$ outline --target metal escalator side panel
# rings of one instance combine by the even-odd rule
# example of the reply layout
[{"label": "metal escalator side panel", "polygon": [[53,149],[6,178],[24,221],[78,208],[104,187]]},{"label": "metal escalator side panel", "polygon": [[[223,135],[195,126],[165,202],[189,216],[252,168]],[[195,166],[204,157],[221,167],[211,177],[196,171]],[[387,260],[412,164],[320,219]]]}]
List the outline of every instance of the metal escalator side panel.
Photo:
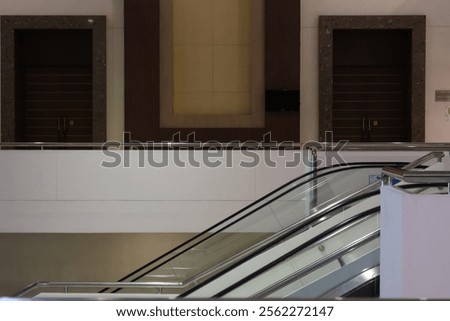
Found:
[{"label": "metal escalator side panel", "polygon": [[[314,187],[305,183],[290,190],[278,193],[276,199],[261,207],[250,215],[243,217],[239,222],[228,225],[222,230],[206,238],[183,253],[171,259],[170,264],[174,274],[178,274],[175,278],[184,284],[196,282],[204,278],[206,274],[213,275],[218,271],[222,271],[225,264],[232,264],[238,255],[241,258],[256,249],[254,246],[295,223],[303,220],[309,215],[310,209],[307,196]],[[367,167],[347,168],[337,169],[322,176],[318,175],[315,179],[321,187],[328,186],[328,189],[322,189],[319,193],[320,205],[325,208],[330,202],[353,193],[361,187],[367,185],[369,175],[379,172],[380,168],[371,165]],[[208,254],[195,260],[196,265],[202,263],[194,269],[188,269],[192,264],[192,256],[197,253],[200,246],[204,250],[209,247]],[[133,281],[139,281],[150,278],[147,271]],[[230,244],[224,248],[223,243]]]},{"label": "metal escalator side panel", "polygon": [[[344,221],[351,218],[362,211],[364,207],[356,206],[339,214],[319,224],[296,235],[281,243],[269,248],[251,259],[241,264],[238,268],[230,270],[215,278],[201,287],[187,294],[187,297],[199,297],[203,298],[212,296],[220,292],[231,284],[236,284],[246,277],[250,277],[254,271],[272,262],[286,253],[294,249],[300,244],[305,244],[318,235],[337,226]],[[376,195],[371,201],[371,205],[380,203]],[[319,256],[323,255],[319,252]]]},{"label": "metal escalator side panel", "polygon": [[342,296],[349,291],[360,285],[360,283],[357,284],[350,282],[351,280],[368,270],[379,265],[379,248],[375,248],[356,260],[337,269],[327,274],[313,282],[305,286],[300,286],[294,283],[271,294],[265,298],[280,298],[299,299],[302,298],[325,298],[332,299]]}]

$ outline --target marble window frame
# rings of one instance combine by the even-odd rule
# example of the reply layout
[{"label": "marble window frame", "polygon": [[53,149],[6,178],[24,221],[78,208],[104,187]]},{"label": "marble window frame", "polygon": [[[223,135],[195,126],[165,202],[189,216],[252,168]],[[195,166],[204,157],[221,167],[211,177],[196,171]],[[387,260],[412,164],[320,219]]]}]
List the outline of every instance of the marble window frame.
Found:
[{"label": "marble window frame", "polygon": [[14,63],[15,31],[19,30],[48,29],[91,29],[93,37],[93,106],[92,111],[93,125],[92,123],[93,130],[92,137],[94,142],[105,142],[107,138],[106,135],[106,16],[1,16],[1,142],[15,142],[15,72]]},{"label": "marble window frame", "polygon": [[332,131],[332,80],[333,58],[333,30],[344,29],[348,30],[355,29],[398,29],[411,30],[412,37],[411,60],[412,65],[411,72],[411,141],[416,142],[425,142],[425,73],[426,63],[425,59],[426,49],[426,16],[319,16],[319,137],[323,138],[326,131]]}]

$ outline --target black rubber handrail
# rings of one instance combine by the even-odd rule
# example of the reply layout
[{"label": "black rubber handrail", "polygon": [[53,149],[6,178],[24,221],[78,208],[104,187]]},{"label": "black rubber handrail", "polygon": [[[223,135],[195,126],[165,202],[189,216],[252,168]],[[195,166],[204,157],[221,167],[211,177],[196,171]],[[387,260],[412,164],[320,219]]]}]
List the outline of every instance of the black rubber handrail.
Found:
[{"label": "black rubber handrail", "polygon": [[249,281],[255,277],[265,272],[271,268],[299,252],[304,250],[310,246],[320,241],[329,235],[352,223],[364,218],[380,210],[380,206],[378,206],[360,213],[353,216],[331,227],[327,230],[315,236],[309,240],[295,248],[286,253],[275,260],[253,272],[247,276],[235,283],[222,290],[213,296],[213,298],[218,298],[239,287],[245,283]]},{"label": "black rubber handrail", "polygon": [[[357,214],[321,233],[304,243],[280,257],[249,275],[243,279],[221,291],[212,297],[220,297],[240,286],[274,266],[303,250],[309,246],[320,241],[320,240],[342,228],[346,225],[350,224],[359,219],[361,219],[374,213],[380,211],[380,206],[377,206]],[[411,184],[398,186],[403,189],[424,188],[440,187],[445,188],[449,185],[445,183],[418,183],[416,184]],[[380,193],[380,189],[363,195],[359,195],[347,203],[353,203],[365,198],[373,196]],[[188,291],[187,294],[204,285],[204,284]],[[248,260],[244,260],[239,265],[244,263]],[[349,204],[343,204],[344,206]]]},{"label": "black rubber handrail", "polygon": [[269,243],[255,251],[251,254],[238,261],[224,269],[209,279],[204,281],[201,283],[181,294],[180,297],[184,297],[195,291],[201,287],[211,282],[215,279],[225,274],[257,256],[275,245],[280,243],[304,230],[307,227],[314,224],[314,222],[319,221],[328,216],[341,207],[346,206],[359,201],[368,197],[376,195],[380,193],[379,189],[364,194],[358,195],[344,202],[339,204],[339,207],[335,208],[331,208],[318,217],[312,222],[305,222],[289,232],[282,235],[278,238]]},{"label": "black rubber handrail", "polygon": [[[252,203],[202,232],[155,259],[144,265],[120,279],[118,282],[135,282],[150,272],[158,268],[203,242],[211,238],[233,224],[239,222],[277,198],[281,197],[286,194],[299,187],[323,176],[345,170],[369,168],[389,166],[401,166],[407,164],[406,162],[394,162],[358,162],[345,164],[345,166],[338,164],[328,167],[319,168],[318,170],[308,172],[286,183]],[[308,179],[299,184],[292,186],[275,198],[267,201],[270,197],[293,184],[304,179]],[[258,203],[263,203],[238,219],[231,221],[249,209],[258,205]],[[229,221],[232,222],[224,226],[209,235],[207,234]],[[107,287],[99,292],[103,293],[109,290]],[[120,291],[120,288],[112,291],[114,293]],[[320,173],[325,172],[324,175]]]},{"label": "black rubber handrail", "polygon": [[[284,241],[294,235],[302,231],[306,227],[311,225],[311,222],[306,223],[308,224],[298,226],[296,229],[291,231],[290,233],[284,234],[279,238],[270,243],[254,252],[250,255],[240,260],[229,266],[225,269],[221,271],[209,279],[204,281],[201,283],[181,294],[180,297],[184,297],[195,291],[205,285],[211,282],[215,279],[225,274],[257,256],[271,247],[279,243]],[[319,221],[324,218],[328,216],[338,209],[345,206],[358,202],[364,199],[369,197],[374,196],[380,193],[379,189],[362,194],[358,195],[342,203],[336,208],[332,208],[319,217],[314,220]],[[422,184],[412,184],[401,186],[402,188],[407,189],[427,187],[446,187],[446,184]]]},{"label": "black rubber handrail", "polygon": [[[331,167],[320,168],[315,171],[308,172],[295,179],[294,179],[271,192],[232,215],[209,228],[198,235],[185,242],[163,255],[150,262],[119,280],[120,283],[138,273],[140,274],[134,277],[131,282],[138,280],[151,271],[167,263],[171,260],[187,251],[191,248],[196,246],[232,225],[242,220],[274,200],[282,196],[303,185],[326,175],[332,174],[347,170],[381,167],[389,165],[390,166],[401,166],[407,163],[402,162],[383,162],[373,163],[362,162],[358,163],[347,164],[347,166],[341,166],[338,164]],[[258,203],[263,203],[246,214],[211,234],[205,237],[206,234],[220,226],[225,224],[229,221],[251,208],[258,205]],[[279,191],[286,189],[282,194],[278,195],[275,199],[271,199],[265,203],[263,202]],[[144,273],[139,273],[160,260],[164,260]],[[307,179],[298,185],[285,189],[290,185],[303,179]],[[180,252],[175,255],[170,256],[182,248],[189,245],[189,247]],[[104,292],[108,289],[104,289],[100,292]],[[118,289],[113,292],[119,291],[121,289]],[[169,256],[169,258],[163,259]]]},{"label": "black rubber handrail", "polygon": [[[43,287],[62,287],[66,288],[66,290],[70,287],[106,287],[104,286],[112,287],[116,287],[121,288],[121,285],[128,288],[130,287],[134,288],[133,284],[136,284],[136,288],[148,288],[151,286],[147,283],[138,283],[130,282],[126,283],[116,282],[37,282],[24,289],[14,296],[20,296],[36,288]],[[430,183],[426,184],[420,183],[422,184],[412,184],[404,186],[405,189],[416,188],[421,188],[440,187],[445,188],[447,184],[440,184]],[[361,199],[361,195],[356,195],[358,196],[352,198],[352,202],[356,202],[356,201]],[[369,193],[366,193],[366,197],[377,194],[378,191],[373,191]]]}]

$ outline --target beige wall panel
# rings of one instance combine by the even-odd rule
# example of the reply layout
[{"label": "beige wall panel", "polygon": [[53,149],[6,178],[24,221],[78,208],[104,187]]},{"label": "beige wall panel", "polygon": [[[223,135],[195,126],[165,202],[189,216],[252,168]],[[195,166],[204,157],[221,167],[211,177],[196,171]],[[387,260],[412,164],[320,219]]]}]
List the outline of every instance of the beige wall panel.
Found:
[{"label": "beige wall panel", "polygon": [[213,113],[218,115],[229,114],[250,114],[251,110],[250,111],[251,98],[248,92],[244,92],[240,93],[239,92],[235,93],[214,93],[214,102]]},{"label": "beige wall panel", "polygon": [[174,113],[180,115],[209,115],[213,113],[213,103],[214,95],[211,93],[186,93],[181,92],[177,93],[174,93],[173,97],[174,101]]},{"label": "beige wall panel", "polygon": [[264,37],[263,33],[264,23],[264,3],[260,0],[193,0],[160,1],[161,18],[161,92],[161,127],[209,128],[260,127],[264,126],[264,53]]},{"label": "beige wall panel", "polygon": [[174,92],[212,92],[213,88],[212,84],[213,78],[213,51],[211,46],[201,45],[176,45],[173,47],[174,57],[174,77]]},{"label": "beige wall panel", "polygon": [[250,92],[250,79],[251,59],[249,46],[244,45],[240,46],[230,45],[215,45],[213,53],[214,57],[214,63],[213,67],[214,73],[214,92]]},{"label": "beige wall panel", "polygon": [[214,28],[214,44],[250,44],[251,34],[251,0],[214,0],[214,14],[213,18]]},{"label": "beige wall panel", "polygon": [[213,1],[209,0],[173,0],[173,26],[174,44],[210,44],[213,40]]}]

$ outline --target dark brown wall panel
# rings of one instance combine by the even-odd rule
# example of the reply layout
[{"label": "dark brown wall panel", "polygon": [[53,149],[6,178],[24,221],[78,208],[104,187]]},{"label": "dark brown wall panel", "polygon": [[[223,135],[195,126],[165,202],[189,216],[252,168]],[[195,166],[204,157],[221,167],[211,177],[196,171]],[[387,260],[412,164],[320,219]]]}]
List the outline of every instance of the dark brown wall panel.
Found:
[{"label": "dark brown wall panel", "polygon": [[92,142],[92,108],[93,102],[92,79],[92,67],[66,67],[62,66],[50,67],[29,67],[23,68],[23,85],[24,89],[23,96],[24,100],[22,108],[25,114],[24,121],[23,140],[28,142],[32,141],[51,142]]},{"label": "dark brown wall panel", "polygon": [[[195,132],[197,140],[205,141],[212,140],[222,141],[243,140],[253,140],[260,141],[265,133],[272,132],[272,138],[281,141],[288,140],[299,141],[299,112],[274,112],[266,113],[265,128],[203,128],[199,129],[189,128],[160,128],[159,121],[159,0],[125,0],[125,130],[131,133],[132,140],[147,141],[163,141],[172,140],[172,134],[180,132],[182,140],[190,133]],[[265,57],[265,77],[266,89],[299,89],[299,82],[300,68],[299,64],[300,50],[300,0],[265,0],[265,30],[266,36]]]},{"label": "dark brown wall panel", "polygon": [[145,140],[157,139],[159,126],[159,0],[126,0],[124,6],[125,40],[125,130],[131,132],[134,139]]},{"label": "dark brown wall panel", "polygon": [[300,0],[265,0],[265,79],[266,89],[287,89],[298,90],[300,85],[299,79],[300,69],[300,21],[299,17],[300,11]]}]

